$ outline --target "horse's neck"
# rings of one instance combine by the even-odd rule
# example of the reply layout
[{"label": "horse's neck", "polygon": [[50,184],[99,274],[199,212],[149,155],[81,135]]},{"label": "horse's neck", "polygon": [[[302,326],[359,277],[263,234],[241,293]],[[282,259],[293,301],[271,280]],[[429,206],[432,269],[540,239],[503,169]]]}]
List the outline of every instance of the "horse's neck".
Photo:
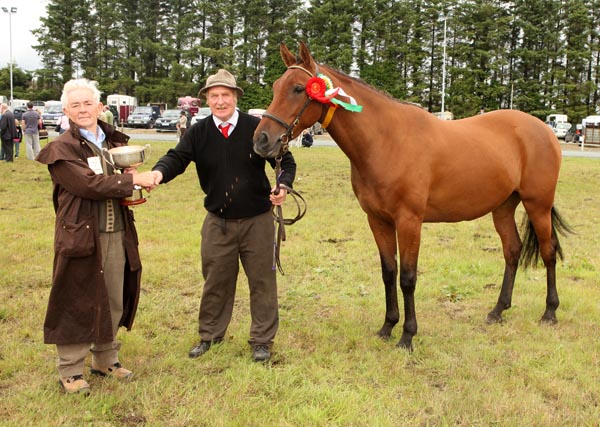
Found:
[{"label": "horse's neck", "polygon": [[[392,129],[396,130],[394,137],[397,137],[402,127],[401,120],[408,106],[404,105],[369,87],[365,84],[345,76],[334,74],[336,83],[350,96],[356,99],[357,103],[363,107],[362,112],[353,112],[345,110],[341,107],[337,108],[327,129],[330,135],[355,166],[359,167],[363,164],[368,166],[369,160],[379,155],[385,155],[385,147],[391,137],[390,133]],[[349,102],[347,98],[338,95],[338,99]]]}]

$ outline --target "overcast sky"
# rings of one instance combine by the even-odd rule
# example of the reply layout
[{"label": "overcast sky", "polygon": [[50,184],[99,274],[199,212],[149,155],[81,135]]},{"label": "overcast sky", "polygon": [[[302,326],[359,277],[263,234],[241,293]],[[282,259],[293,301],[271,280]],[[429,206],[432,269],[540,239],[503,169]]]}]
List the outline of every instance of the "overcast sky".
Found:
[{"label": "overcast sky", "polygon": [[[47,0],[0,0],[0,68],[6,68],[9,64],[10,55],[9,18],[12,20],[12,50],[13,56],[16,66],[24,70],[33,71],[42,67],[36,51],[31,47],[37,44],[37,40],[31,33],[32,30],[40,27],[40,16],[45,15],[46,11]],[[17,7],[17,12],[9,15],[2,10],[3,7],[9,10],[13,7]]]}]

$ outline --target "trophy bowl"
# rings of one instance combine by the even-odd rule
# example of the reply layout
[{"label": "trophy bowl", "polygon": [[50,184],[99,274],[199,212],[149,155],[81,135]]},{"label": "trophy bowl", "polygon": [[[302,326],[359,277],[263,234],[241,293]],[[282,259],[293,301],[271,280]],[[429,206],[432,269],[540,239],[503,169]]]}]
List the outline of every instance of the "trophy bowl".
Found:
[{"label": "trophy bowl", "polygon": [[123,169],[131,167],[137,167],[143,164],[148,157],[150,149],[149,145],[142,146],[134,145],[132,146],[122,146],[113,148],[107,151],[110,155],[113,165],[118,168]]},{"label": "trophy bowl", "polygon": [[[107,150],[111,165],[116,169],[120,170],[130,168],[136,168],[144,163],[148,158],[150,150],[150,145],[140,146],[134,145],[132,146],[120,146]],[[119,204],[126,206],[131,206],[141,204],[146,202],[146,199],[143,195],[141,187],[135,184],[132,195],[121,200]]]}]

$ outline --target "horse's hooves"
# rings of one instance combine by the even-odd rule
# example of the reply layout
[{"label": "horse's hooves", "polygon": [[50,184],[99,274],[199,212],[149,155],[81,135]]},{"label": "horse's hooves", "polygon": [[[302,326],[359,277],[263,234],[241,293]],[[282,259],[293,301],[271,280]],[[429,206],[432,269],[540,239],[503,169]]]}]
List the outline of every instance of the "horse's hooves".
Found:
[{"label": "horse's hooves", "polygon": [[495,324],[502,323],[503,320],[501,315],[497,315],[496,313],[491,312],[487,315],[486,319],[486,323],[489,324]]}]

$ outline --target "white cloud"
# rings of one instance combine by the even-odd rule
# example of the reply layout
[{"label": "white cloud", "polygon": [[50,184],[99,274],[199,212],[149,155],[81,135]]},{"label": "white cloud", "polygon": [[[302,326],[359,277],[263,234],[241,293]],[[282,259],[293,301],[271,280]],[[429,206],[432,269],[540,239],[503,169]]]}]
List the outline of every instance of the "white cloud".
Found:
[{"label": "white cloud", "polygon": [[17,12],[9,15],[0,9],[0,68],[4,68],[9,65],[10,53],[10,46],[9,19],[11,20],[12,32],[12,54],[16,66],[21,69],[26,70],[33,71],[42,67],[41,61],[37,53],[32,46],[37,44],[37,38],[30,32],[40,27],[40,17],[46,14],[46,10],[47,0],[27,0],[23,1],[15,0],[0,0],[0,6],[9,9],[17,7]]}]

